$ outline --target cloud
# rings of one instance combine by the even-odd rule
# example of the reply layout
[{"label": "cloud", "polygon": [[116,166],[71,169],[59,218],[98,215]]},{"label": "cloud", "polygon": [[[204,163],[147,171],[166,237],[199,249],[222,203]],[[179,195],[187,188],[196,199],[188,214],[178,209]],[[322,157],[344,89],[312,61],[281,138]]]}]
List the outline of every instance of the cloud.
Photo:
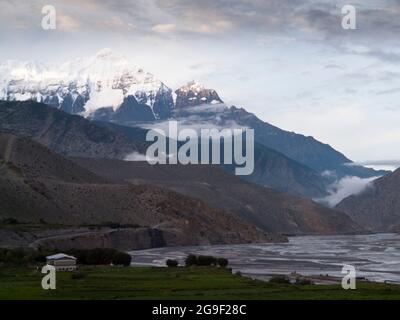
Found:
[{"label": "cloud", "polygon": [[[117,2],[109,0],[98,1],[90,0],[54,0],[52,4],[56,7],[57,11],[65,14],[64,23],[66,29],[75,29],[79,26],[85,26],[85,31],[95,31],[102,27],[100,21],[106,21],[123,22],[120,26],[135,25],[143,35],[172,32],[183,37],[192,34],[212,36],[229,35],[233,30],[237,33],[253,33],[259,36],[266,35],[270,37],[305,39],[313,41],[323,40],[326,45],[336,45],[341,42],[353,44],[361,42],[370,44],[372,38],[387,43],[399,43],[400,22],[398,18],[400,11],[398,2],[391,0],[386,0],[375,3],[371,1],[355,1],[358,27],[356,32],[346,31],[341,28],[341,8],[347,1],[337,0],[332,2],[311,0],[198,0],[121,0]],[[0,0],[2,10],[0,17],[5,28],[3,32],[21,25],[21,20],[28,26],[37,25],[40,18],[40,6],[44,5],[46,1],[38,1],[33,4],[16,5],[12,1]],[[386,59],[398,59],[386,52]],[[380,56],[379,51],[370,54]]]},{"label": "cloud", "polygon": [[149,162],[157,159],[148,156],[144,154],[142,154],[138,152],[134,152],[130,154],[126,156],[126,157],[122,160],[130,162],[129,161],[135,162],[133,161],[140,162]]},{"label": "cloud", "polygon": [[371,160],[369,161],[364,161],[353,163],[351,164],[354,165],[359,165],[363,166],[377,170],[385,170],[394,171],[399,168],[400,168],[400,160]]},{"label": "cloud", "polygon": [[159,33],[168,33],[174,31],[176,29],[176,25],[174,24],[156,24],[158,25],[154,25],[152,28],[153,31]]},{"label": "cloud", "polygon": [[126,29],[132,31],[134,28],[133,24],[129,22],[124,21],[122,18],[115,16],[114,16],[110,18],[112,19],[105,20],[104,24],[107,25],[105,26],[110,28],[117,29]]},{"label": "cloud", "polygon": [[326,69],[343,69],[343,66],[342,66],[335,64],[329,64],[324,67]]},{"label": "cloud", "polygon": [[59,13],[57,16],[57,27],[59,30],[66,31],[78,31],[81,25],[79,21],[70,15],[64,14]]},{"label": "cloud", "polygon": [[202,34],[216,34],[225,32],[225,31],[230,29],[232,25],[228,22],[220,21],[216,21],[209,23],[205,24],[205,23],[196,24],[192,24],[184,29],[186,33],[187,32],[192,32]]},{"label": "cloud", "polygon": [[[136,63],[173,88],[194,78],[217,90],[228,104],[240,106],[256,114],[263,120],[288,130],[311,135],[343,152],[352,159],[359,160],[374,158],[400,158],[400,151],[392,146],[399,144],[400,94],[396,88],[400,88],[400,2],[392,0],[355,0],[351,2],[357,10],[357,30],[342,30],[341,25],[341,8],[348,0],[138,0],[51,0],[60,18],[58,31],[47,32],[40,28],[41,6],[49,3],[45,0],[25,1],[0,0],[0,42],[7,49],[0,52],[0,59],[39,60],[54,63],[79,56],[92,54],[102,47],[110,47],[132,57]],[[74,49],[79,42],[79,53]]]},{"label": "cloud", "polygon": [[139,162],[145,161],[147,160],[146,155],[136,152],[134,152],[128,155],[124,158],[124,161],[141,161]]},{"label": "cloud", "polygon": [[365,190],[365,189],[373,186],[372,182],[379,177],[365,178],[365,179],[353,176],[347,176],[332,184],[328,189],[329,195],[322,199],[316,200],[320,202],[328,204],[330,207],[334,207],[336,205],[342,200],[347,197],[351,195],[355,195],[359,194]]},{"label": "cloud", "polygon": [[[151,157],[147,155],[136,152],[133,152],[125,157],[123,160],[123,161],[127,161],[147,162],[157,161],[159,159]],[[161,153],[161,155],[166,156],[164,157],[169,158],[173,156],[173,154],[169,154]]]},{"label": "cloud", "polygon": [[375,94],[380,95],[395,94],[400,93],[400,88],[393,88],[389,89],[383,90],[377,92],[377,93]]},{"label": "cloud", "polygon": [[363,55],[368,57],[372,57],[382,61],[385,62],[396,64],[400,63],[400,54],[392,51],[386,51],[378,49],[373,49],[375,50],[357,51],[355,50],[351,53],[358,55]]}]

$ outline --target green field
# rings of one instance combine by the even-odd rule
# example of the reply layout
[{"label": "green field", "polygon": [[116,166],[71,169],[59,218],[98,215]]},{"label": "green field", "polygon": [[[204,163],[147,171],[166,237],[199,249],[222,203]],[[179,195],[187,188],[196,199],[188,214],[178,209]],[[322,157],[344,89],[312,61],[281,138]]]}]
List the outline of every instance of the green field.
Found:
[{"label": "green field", "polygon": [[41,285],[42,274],[32,268],[0,268],[0,299],[141,299],[190,299],[194,300],[205,299],[400,299],[400,286],[374,283],[358,282],[356,290],[344,290],[338,285],[311,285],[299,286],[284,284],[274,284],[250,279],[231,274],[228,269],[199,267],[187,268],[154,268],[108,267],[83,267],[80,272],[84,274],[83,278],[73,280],[72,273],[57,273],[57,290],[42,290]]}]

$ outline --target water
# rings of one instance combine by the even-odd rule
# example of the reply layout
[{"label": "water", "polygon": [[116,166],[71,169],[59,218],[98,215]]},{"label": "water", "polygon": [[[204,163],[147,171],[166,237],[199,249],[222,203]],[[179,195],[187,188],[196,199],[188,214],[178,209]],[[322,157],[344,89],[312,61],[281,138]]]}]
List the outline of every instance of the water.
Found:
[{"label": "water", "polygon": [[344,264],[349,264],[355,266],[357,273],[357,277],[364,277],[372,281],[400,283],[400,234],[375,234],[371,235],[333,236],[308,236],[290,237],[288,243],[278,244],[260,244],[222,245],[191,247],[174,247],[153,249],[129,252],[133,258],[133,266],[165,266],[166,259],[177,259],[182,265],[185,258],[189,253],[222,257],[229,259],[229,264],[233,271],[239,271],[244,275],[260,279],[267,279],[274,275],[281,274],[289,275],[293,272],[308,276],[328,275],[334,277],[343,277],[341,271]]}]

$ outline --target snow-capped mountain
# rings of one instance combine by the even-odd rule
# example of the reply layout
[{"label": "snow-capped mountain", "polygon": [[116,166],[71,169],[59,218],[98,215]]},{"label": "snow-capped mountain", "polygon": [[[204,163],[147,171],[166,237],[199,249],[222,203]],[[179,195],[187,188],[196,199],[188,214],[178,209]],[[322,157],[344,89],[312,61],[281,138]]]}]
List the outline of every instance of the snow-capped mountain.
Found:
[{"label": "snow-capped mountain", "polygon": [[174,106],[172,90],[151,74],[138,67],[126,58],[113,52],[109,49],[102,49],[94,56],[86,59],[80,58],[74,61],[65,63],[59,66],[44,66],[30,61],[26,62],[8,61],[0,65],[0,100],[31,100],[42,102],[72,114],[80,114],[90,118],[108,120],[112,120],[122,118],[126,121],[144,121],[168,118]]},{"label": "snow-capped mountain", "polygon": [[191,81],[179,89],[175,91],[176,95],[176,105],[175,103],[176,108],[180,108],[190,106],[195,106],[203,104],[216,104],[223,103],[219,96],[215,90],[206,88],[202,85],[194,81]]},{"label": "snow-capped mountain", "polygon": [[[121,55],[114,53],[109,49],[103,49],[90,58],[82,58],[56,66],[47,66],[29,61],[25,62],[8,61],[0,64],[0,100],[34,100],[73,114],[79,114],[88,118],[125,125],[136,124],[142,122],[159,127],[166,119],[173,118],[185,126],[215,128],[245,127],[254,129],[256,142],[265,147],[274,150],[295,161],[322,174],[327,171],[335,173],[331,179],[341,178],[347,175],[368,178],[381,173],[359,166],[347,166],[352,161],[331,147],[312,138],[282,130],[258,118],[244,109],[226,106],[215,90],[207,88],[193,81],[185,85],[174,92],[163,83]],[[259,179],[261,183],[265,182],[264,172],[260,172]],[[301,178],[307,185],[309,179]]]}]

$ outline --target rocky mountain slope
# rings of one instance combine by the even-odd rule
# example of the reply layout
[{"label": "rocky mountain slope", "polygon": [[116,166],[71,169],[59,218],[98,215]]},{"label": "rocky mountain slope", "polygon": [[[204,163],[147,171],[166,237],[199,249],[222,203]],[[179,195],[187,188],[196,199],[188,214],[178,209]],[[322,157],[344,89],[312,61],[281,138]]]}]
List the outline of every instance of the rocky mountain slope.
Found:
[{"label": "rocky mountain slope", "polygon": [[[127,153],[141,151],[141,142],[145,134],[143,130],[106,123],[94,123],[80,117],[70,115],[45,105],[29,102],[0,102],[0,130],[27,135],[48,146],[63,155],[82,157],[118,159],[123,159]],[[266,230],[279,230],[286,233],[315,233],[350,232],[358,230],[351,222],[341,225],[345,218],[308,200],[293,197],[245,182],[219,169],[206,166],[200,166],[205,171],[200,171],[192,167],[187,167],[177,185],[185,185],[190,184],[203,186],[197,182],[202,180],[201,176],[216,177],[221,177],[218,183],[214,182],[218,190],[226,190],[216,198],[213,189],[206,189],[205,197],[199,197],[211,206],[229,210],[241,208],[235,212],[245,218],[249,212],[255,217],[259,214],[261,218],[254,218],[253,222],[257,222]],[[156,171],[156,167],[148,166],[149,170],[155,173],[152,180],[147,181],[145,176],[142,182],[168,187],[174,185],[178,173],[173,173],[172,166],[162,166]],[[118,172],[127,166],[133,166],[124,174],[129,178],[133,172],[140,178],[142,172],[135,169],[139,162],[133,162],[119,161],[114,169],[105,168],[103,172]],[[281,157],[278,153],[277,159],[260,157],[271,173],[277,170]],[[229,206],[217,200],[225,198],[230,198]],[[241,199],[241,206],[231,199]],[[169,173],[168,179],[164,179],[164,170]],[[256,207],[255,214],[247,208]],[[228,188],[236,188],[234,192],[230,193]],[[96,168],[94,163],[86,168]],[[307,209],[312,213],[306,218]],[[306,222],[314,215],[313,222]],[[181,166],[176,166],[178,170],[185,170]],[[39,176],[45,176],[46,172],[40,172]],[[88,132],[94,133],[95,140]],[[196,193],[186,194],[196,197]],[[293,214],[294,220],[287,214]],[[254,198],[252,194],[260,195]],[[321,214],[327,212],[326,217]],[[54,118],[59,120],[53,123]],[[64,194],[60,194],[61,200]]]},{"label": "rocky mountain slope", "polygon": [[400,231],[400,169],[398,169],[392,173],[373,181],[362,193],[348,197],[341,201],[336,207],[336,208],[345,212],[361,225],[371,230],[379,232],[394,231]]},{"label": "rocky mountain slope", "polygon": [[[326,188],[326,180],[316,171],[289,158],[282,154],[259,143],[255,142],[254,155],[255,160],[253,173],[249,175],[240,177],[241,179],[266,187],[272,188],[278,191],[297,196],[309,198],[321,198],[327,195]],[[234,174],[235,170],[235,165],[223,165],[222,168],[228,172]]]},{"label": "rocky mountain slope", "polygon": [[[15,101],[12,102],[0,101],[0,131],[13,134],[27,136],[44,145],[56,152],[63,155],[76,156],[115,158],[122,159],[127,155],[133,152],[145,152],[143,141],[136,140],[133,137],[129,138],[124,134],[103,126],[100,126],[80,116],[71,115],[43,104],[30,101],[22,102]],[[131,129],[130,131],[140,132],[140,129]],[[141,140],[144,135],[140,135]]]},{"label": "rocky mountain slope", "polygon": [[[241,176],[242,179],[283,192],[298,196],[312,198],[320,198],[327,195],[326,188],[326,180],[317,172],[304,165],[297,162],[274,150],[264,146],[259,143],[255,142],[255,160],[253,173],[247,176]],[[140,131],[140,128],[123,126],[113,124],[106,122],[95,122],[100,126],[105,127],[123,134],[137,141],[144,141],[147,130]],[[230,173],[234,174],[236,165],[220,165],[224,170]],[[223,159],[224,142],[222,140],[221,145],[221,154]],[[184,143],[178,141],[178,147]]]},{"label": "rocky mountain slope", "polygon": [[[125,182],[115,183],[92,173],[73,162],[51,151],[47,148],[27,138],[0,133],[0,221],[16,220],[22,227],[27,224],[59,225],[72,228],[71,237],[76,237],[76,229],[86,225],[98,225],[117,224],[127,226],[124,231],[113,236],[121,236],[125,247],[138,248],[135,239],[141,231],[143,243],[156,246],[165,245],[192,245],[222,243],[236,243],[259,242],[283,239],[267,235],[253,225],[223,210],[211,208],[203,202],[177,193],[153,186],[135,186]],[[104,233],[96,235],[105,238]],[[71,238],[63,237],[64,242]]]},{"label": "rocky mountain slope", "polygon": [[362,230],[348,216],[340,212],[326,208],[310,200],[292,196],[246,182],[239,178],[224,171],[218,166],[191,165],[187,166],[177,165],[150,165],[146,162],[136,161],[132,162],[104,159],[75,158],[74,161],[81,166],[107,179],[113,180],[117,183],[128,182],[135,184],[148,184],[157,185],[203,201],[213,207],[227,210],[256,225],[267,232],[293,234],[327,234],[352,233]]},{"label": "rocky mountain slope", "polygon": [[136,66],[128,59],[107,49],[103,49],[91,58],[81,58],[55,66],[46,66],[30,61],[26,62],[8,61],[0,64],[0,100],[31,100],[44,103],[72,114],[81,114],[88,117],[119,121],[126,120],[146,121],[168,118],[170,110],[173,106],[172,90],[151,74]]},{"label": "rocky mountain slope", "polygon": [[[144,154],[148,144],[145,140],[147,130],[133,127],[122,126],[106,122],[94,122],[75,115],[71,115],[43,104],[29,101],[21,102],[15,101],[9,102],[0,100],[0,131],[7,132],[12,134],[29,136],[40,143],[63,155],[79,157],[93,157],[123,159],[133,153]],[[317,172],[292,160],[280,153],[256,143],[255,150],[255,169],[253,174],[244,178],[250,181],[265,186],[271,187],[283,192],[287,192],[295,195],[311,197],[321,197],[325,195],[325,185],[323,180]],[[225,166],[224,168],[229,172],[233,172],[233,167]]]},{"label": "rocky mountain slope", "polygon": [[[271,181],[270,176],[263,170],[250,177],[251,181],[303,196],[317,198],[323,196],[326,186],[345,176],[355,176],[364,178],[382,175],[387,173],[351,164],[351,160],[327,144],[322,143],[311,137],[283,130],[264,121],[244,109],[235,107],[227,107],[215,90],[207,88],[195,82],[188,83],[174,92],[162,82],[135,65],[128,59],[107,49],[103,49],[92,57],[79,59],[56,66],[45,66],[32,62],[22,62],[10,61],[0,64],[0,99],[9,100],[32,100],[41,102],[70,113],[82,115],[89,119],[127,125],[150,124],[154,127],[161,126],[165,120],[174,119],[194,128],[231,128],[246,127],[254,129],[257,143],[277,152],[309,169],[304,175],[312,178],[305,187],[303,178],[295,179],[300,173],[293,173],[294,169],[281,163],[278,170],[282,175],[271,180],[282,181],[284,186]],[[287,182],[282,176],[291,177]],[[300,183],[301,187],[293,186]]]},{"label": "rocky mountain slope", "polygon": [[175,108],[178,109],[186,107],[199,106],[205,104],[214,104],[223,103],[223,102],[216,91],[212,89],[208,89],[194,81],[192,81],[175,91],[176,95],[176,99]]},{"label": "rocky mountain slope", "polygon": [[377,176],[388,173],[384,171],[378,171],[360,166],[352,165],[352,161],[329,145],[320,142],[313,138],[292,132],[288,132],[261,120],[255,115],[235,106],[229,107],[223,104],[217,104],[215,105],[206,105],[183,108],[173,111],[173,117],[179,121],[183,127],[199,127],[200,125],[206,127],[229,128],[250,128],[254,129],[255,141],[267,148],[274,150],[299,163],[317,172],[321,177],[328,184],[347,175],[361,177],[363,178]]}]

